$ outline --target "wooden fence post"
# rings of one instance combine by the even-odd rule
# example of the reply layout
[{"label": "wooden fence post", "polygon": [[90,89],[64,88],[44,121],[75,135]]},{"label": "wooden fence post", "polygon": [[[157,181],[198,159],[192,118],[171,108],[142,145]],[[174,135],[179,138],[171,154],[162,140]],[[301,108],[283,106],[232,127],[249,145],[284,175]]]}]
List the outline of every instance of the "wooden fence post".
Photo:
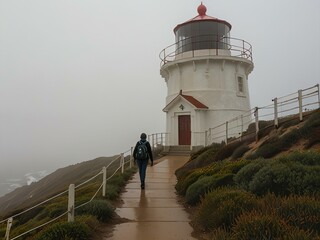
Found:
[{"label": "wooden fence post", "polygon": [[14,218],[10,217],[7,222],[7,226],[6,230],[5,239],[8,240],[10,239],[10,232],[13,220],[13,219]]},{"label": "wooden fence post", "polygon": [[121,173],[124,173],[124,153],[121,153],[121,158],[120,163],[121,161],[120,165],[121,163]]},{"label": "wooden fence post", "polygon": [[130,161],[130,168],[132,168],[134,159],[133,154],[133,147],[131,147]]},{"label": "wooden fence post", "polygon": [[68,197],[68,222],[72,222],[74,221],[74,217],[75,201],[75,186],[74,184],[70,184],[69,186]]},{"label": "wooden fence post", "polygon": [[107,171],[106,167],[104,167],[102,168],[103,174],[103,181],[102,196],[105,197],[106,195],[106,183],[107,175]]}]

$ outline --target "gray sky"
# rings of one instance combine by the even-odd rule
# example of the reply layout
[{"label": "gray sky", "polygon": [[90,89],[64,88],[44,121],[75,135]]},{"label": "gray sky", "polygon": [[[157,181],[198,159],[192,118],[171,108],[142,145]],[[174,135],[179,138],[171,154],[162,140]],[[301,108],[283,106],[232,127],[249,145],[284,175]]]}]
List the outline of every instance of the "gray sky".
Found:
[{"label": "gray sky", "polygon": [[[53,169],[101,156],[108,156],[128,150],[136,141],[142,131],[152,133],[165,131],[165,113],[161,112],[165,104],[166,84],[159,74],[160,61],[158,55],[163,48],[174,43],[173,27],[196,16],[196,10],[201,1],[189,0],[139,0],[135,1],[129,0],[114,1],[106,0],[0,0],[0,148],[1,174],[14,172],[17,166],[25,171],[41,169]],[[271,99],[277,96],[282,96],[319,83],[320,75],[320,0],[314,0],[234,0],[214,1],[202,1],[206,5],[208,15],[226,20],[232,24],[231,36],[244,39],[252,44],[255,68],[249,77],[251,107],[271,104]]]}]

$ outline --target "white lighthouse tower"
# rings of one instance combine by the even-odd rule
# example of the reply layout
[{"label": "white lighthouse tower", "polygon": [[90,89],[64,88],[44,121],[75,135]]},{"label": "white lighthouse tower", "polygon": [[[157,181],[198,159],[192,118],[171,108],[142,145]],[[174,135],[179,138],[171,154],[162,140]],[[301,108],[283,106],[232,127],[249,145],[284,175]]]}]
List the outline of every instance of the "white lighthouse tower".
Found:
[{"label": "white lighthouse tower", "polygon": [[231,24],[226,21],[206,15],[207,8],[201,3],[197,10],[199,14],[190,20],[176,26],[174,31],[176,43],[166,48],[160,53],[161,63],[160,75],[164,78],[167,85],[167,90],[166,105],[163,110],[166,114],[167,145],[171,146],[180,145],[188,145],[192,148],[198,146],[203,146],[205,143],[205,132],[209,129],[225,122],[250,110],[250,103],[248,87],[248,76],[253,69],[252,54],[252,49],[250,44],[243,40],[230,37]]}]

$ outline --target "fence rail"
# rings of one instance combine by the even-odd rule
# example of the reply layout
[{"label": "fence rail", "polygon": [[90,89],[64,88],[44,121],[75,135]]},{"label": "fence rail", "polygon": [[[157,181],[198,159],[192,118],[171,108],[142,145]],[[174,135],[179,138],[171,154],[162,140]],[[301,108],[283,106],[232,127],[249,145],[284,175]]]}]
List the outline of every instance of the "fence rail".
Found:
[{"label": "fence rail", "polygon": [[284,122],[288,116],[297,116],[301,122],[305,114],[312,110],[320,109],[320,102],[319,83],[313,86],[299,91],[282,97],[272,99],[273,103],[262,107],[256,107],[245,113],[209,129],[205,133],[205,146],[215,143],[219,143],[223,141],[227,144],[233,141],[242,139],[246,137],[253,136],[258,140],[258,134],[260,130],[262,121],[266,123],[263,127],[268,127],[273,126],[278,127],[280,123]]},{"label": "fence rail", "polygon": [[[6,232],[4,238],[6,240],[14,240],[22,237],[30,233],[54,222],[68,215],[68,221],[70,222],[74,221],[75,210],[85,206],[90,203],[93,199],[97,197],[98,193],[102,191],[102,196],[105,197],[106,195],[106,187],[107,181],[111,179],[115,174],[119,172],[123,173],[126,167],[131,168],[133,164],[133,146],[130,149],[114,157],[107,166],[103,167],[98,173],[85,181],[77,185],[73,184],[70,184],[68,190],[63,191],[31,207],[12,216],[7,218],[0,221],[0,225],[2,224],[6,224]],[[36,208],[47,203],[55,200],[63,195],[67,195],[68,201],[67,211],[64,212],[58,216],[49,220],[48,221],[37,226],[11,238],[10,237],[10,233],[15,219],[20,216],[27,213]],[[92,181],[102,175],[102,179],[101,183],[94,194],[92,196],[90,200],[80,204],[76,207],[75,200],[75,195],[76,191],[80,191],[87,187],[88,183]],[[152,150],[156,153],[162,150],[165,142],[165,133],[150,134],[148,139],[152,144]],[[107,177],[107,169],[111,169],[112,173]]]}]

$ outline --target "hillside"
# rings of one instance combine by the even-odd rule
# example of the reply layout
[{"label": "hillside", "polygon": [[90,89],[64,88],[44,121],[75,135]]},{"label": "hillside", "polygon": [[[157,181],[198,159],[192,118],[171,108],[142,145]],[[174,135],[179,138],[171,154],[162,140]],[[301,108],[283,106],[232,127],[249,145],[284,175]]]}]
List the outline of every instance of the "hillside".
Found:
[{"label": "hillside", "polygon": [[210,145],[192,154],[189,161],[182,167],[176,171],[177,179],[176,190],[183,199],[187,207],[192,213],[191,223],[197,235],[202,239],[319,239],[320,233],[320,110],[307,113],[302,122],[295,116],[283,118],[278,128],[274,127],[272,122],[259,122],[260,130],[257,138],[253,135],[237,139],[230,139],[227,144],[223,143]]},{"label": "hillside", "polygon": [[59,169],[52,173],[48,175],[39,181],[27,186],[20,187],[0,198],[0,217],[3,217],[15,210],[23,209],[48,198],[60,192],[67,190],[69,185],[72,183],[76,185],[86,180],[95,175],[101,171],[103,166],[107,166],[115,157],[101,157],[95,159],[72,165]]}]

